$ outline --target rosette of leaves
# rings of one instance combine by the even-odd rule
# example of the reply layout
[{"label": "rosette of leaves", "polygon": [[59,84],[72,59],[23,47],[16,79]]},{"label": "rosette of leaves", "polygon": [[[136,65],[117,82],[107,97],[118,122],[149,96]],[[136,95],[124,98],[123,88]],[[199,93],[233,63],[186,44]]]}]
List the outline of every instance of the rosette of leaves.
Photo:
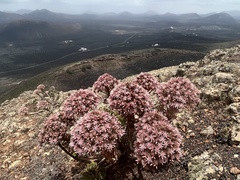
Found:
[{"label": "rosette of leaves", "polygon": [[106,74],[101,75],[93,85],[93,91],[96,92],[101,92],[105,94],[106,94],[107,98],[109,96],[111,91],[119,82],[118,80],[109,74],[108,73],[104,73]]},{"label": "rosette of leaves", "polygon": [[97,108],[96,107],[100,101],[100,99],[93,91],[86,89],[80,89],[71,95],[65,100],[64,105],[62,110],[63,114],[63,118],[67,119],[71,119],[75,121],[80,117],[89,111],[95,108]]},{"label": "rosette of leaves", "polygon": [[186,108],[191,109],[189,108],[194,108],[200,101],[200,100],[199,96],[200,92],[196,87],[189,79],[181,77],[177,77],[175,78],[171,78],[168,82],[164,83],[161,83],[158,87],[156,91],[156,94],[158,98],[159,102],[159,109],[170,119],[172,119],[177,112],[181,109]]},{"label": "rosette of leaves", "polygon": [[139,119],[139,121],[135,124],[135,128],[137,133],[136,135],[136,139],[134,143],[134,155],[136,159],[137,163],[141,164],[143,167],[148,169],[157,168],[162,165],[167,163],[170,161],[179,160],[182,155],[181,154],[180,148],[182,141],[182,137],[179,132],[177,128],[175,128],[169,123],[167,118],[160,113],[155,111],[145,113],[143,117]]},{"label": "rosette of leaves", "polygon": [[146,112],[151,110],[153,107],[153,103],[152,105],[150,94],[141,86],[135,83],[125,82],[126,83],[121,83],[118,85],[112,90],[108,99],[109,104],[110,108],[119,112],[122,116],[128,120],[132,120],[136,114],[139,118],[141,116]]},{"label": "rosette of leaves", "polygon": [[54,113],[56,114],[52,114],[47,118],[43,127],[39,134],[39,140],[40,144],[47,143],[56,145],[60,143],[65,137],[67,129],[67,125],[61,121],[62,120],[58,117],[60,116],[59,113]]},{"label": "rosette of leaves", "polygon": [[157,79],[157,78],[152,75],[148,73],[140,73],[133,82],[137,83],[138,84],[148,91],[149,92],[156,91],[157,87],[159,84],[158,80]]},{"label": "rosette of leaves", "polygon": [[120,155],[117,149],[120,138],[124,135],[125,131],[116,117],[107,112],[99,110],[95,110],[87,113],[76,122],[71,131],[70,147],[72,147],[75,152],[80,156],[95,157],[93,158],[100,159],[104,158],[108,161],[113,161],[117,160],[118,156]]}]

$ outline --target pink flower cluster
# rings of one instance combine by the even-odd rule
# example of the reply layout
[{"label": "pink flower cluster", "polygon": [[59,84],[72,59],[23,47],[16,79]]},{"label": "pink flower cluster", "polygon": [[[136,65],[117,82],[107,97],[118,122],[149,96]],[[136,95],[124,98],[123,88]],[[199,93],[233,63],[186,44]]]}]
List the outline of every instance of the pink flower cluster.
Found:
[{"label": "pink flower cluster", "polygon": [[[53,114],[49,116],[44,125],[43,130],[40,134],[39,138],[41,144],[44,143],[56,144],[60,142],[61,138],[65,135],[66,136],[70,135],[67,132],[82,115],[95,108],[96,108],[97,105],[99,101],[99,97],[96,96],[94,92],[91,91],[86,89],[86,90],[81,89],[71,95],[65,100],[63,108],[58,114]],[[37,102],[37,107],[40,108],[44,108],[48,103],[48,102],[44,100]]]},{"label": "pink flower cluster", "polygon": [[157,79],[157,78],[152,75],[148,73],[140,73],[133,82],[135,82],[141,86],[149,92],[156,91],[157,87],[158,87],[159,83]]},{"label": "pink flower cluster", "polygon": [[145,167],[153,167],[158,168],[158,166],[162,165],[174,160],[179,160],[182,155],[181,154],[180,148],[182,140],[182,137],[179,132],[177,128],[175,128],[168,122],[167,118],[160,113],[154,111],[145,113],[143,117],[139,119],[139,121],[135,124],[136,132],[137,132],[136,136],[136,140],[134,143],[134,155],[138,163],[140,163]]},{"label": "pink flower cluster", "polygon": [[119,83],[117,79],[107,73],[106,73],[102,75],[101,75],[93,85],[93,88],[94,92],[102,92],[106,94],[108,97],[110,93],[113,88]]},{"label": "pink flower cluster", "polygon": [[98,157],[103,157],[111,159],[112,158],[116,158],[114,153],[116,149],[117,145],[117,141],[123,136],[125,132],[118,119],[107,112],[98,110],[94,110],[87,113],[74,125],[71,131],[71,136],[70,145],[78,154],[83,156],[88,155]]},{"label": "pink flower cluster", "polygon": [[56,144],[60,143],[63,138],[65,137],[67,129],[67,125],[61,121],[62,120],[58,117],[61,116],[57,113],[50,115],[45,122],[44,126],[42,130],[39,135],[39,140],[40,144],[47,143],[45,142],[52,144],[56,145]]},{"label": "pink flower cluster", "polygon": [[[145,168],[157,168],[162,165],[175,160],[179,160],[182,155],[180,149],[182,142],[182,137],[177,129],[172,126],[169,121],[178,110],[184,108],[193,108],[200,102],[199,95],[199,90],[191,83],[189,79],[180,77],[176,78],[172,78],[166,83],[159,83],[155,77],[147,73],[141,73],[133,82],[123,82],[119,83],[117,79],[108,74],[101,75],[93,86],[94,91],[105,93],[109,97],[102,102],[99,96],[89,89],[81,89],[70,95],[65,101],[61,112],[48,117],[42,130],[39,135],[40,143],[58,144],[65,152],[70,149],[69,156],[73,151],[79,155],[70,157],[74,157],[94,158],[98,162],[104,158],[106,163],[117,160],[121,155],[125,155],[135,157],[136,162],[140,164]],[[38,92],[43,92],[44,86],[37,87]],[[157,107],[153,104],[153,100],[157,99],[159,103]],[[39,102],[39,106],[43,108],[45,102]],[[68,148],[62,147],[69,143]],[[44,93],[52,98],[48,93]]]},{"label": "pink flower cluster", "polygon": [[76,120],[89,111],[95,108],[100,101],[100,99],[95,93],[90,90],[86,89],[81,89],[79,90],[68,97],[64,103],[64,106],[62,111],[64,114],[64,118]]},{"label": "pink flower cluster", "polygon": [[193,85],[189,79],[181,77],[176,77],[178,78],[171,78],[168,82],[164,83],[161,83],[156,92],[160,105],[160,110],[169,117],[171,114],[175,114],[179,109],[186,108],[193,108],[200,102],[199,95],[200,91]]},{"label": "pink flower cluster", "polygon": [[127,82],[128,83],[121,83],[112,90],[111,92],[108,100],[110,108],[111,108],[118,111],[122,116],[128,119],[134,117],[134,115],[142,116],[145,112],[152,110],[153,106],[150,95],[149,94],[144,88],[135,83],[131,83]]}]

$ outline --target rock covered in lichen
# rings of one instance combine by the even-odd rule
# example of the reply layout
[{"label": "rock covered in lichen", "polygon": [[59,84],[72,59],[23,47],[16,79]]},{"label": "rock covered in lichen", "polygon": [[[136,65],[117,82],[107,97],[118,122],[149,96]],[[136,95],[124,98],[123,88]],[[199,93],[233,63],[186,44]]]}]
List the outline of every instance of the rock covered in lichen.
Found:
[{"label": "rock covered in lichen", "polygon": [[192,158],[188,164],[188,168],[189,172],[188,171],[189,180],[204,179],[209,179],[209,176],[216,177],[218,173],[222,173],[224,170],[223,165],[216,162],[221,162],[221,157],[216,153],[206,151],[201,154]]},{"label": "rock covered in lichen", "polygon": [[240,102],[240,85],[235,86],[229,93],[229,96],[232,102],[236,102],[234,103]]}]

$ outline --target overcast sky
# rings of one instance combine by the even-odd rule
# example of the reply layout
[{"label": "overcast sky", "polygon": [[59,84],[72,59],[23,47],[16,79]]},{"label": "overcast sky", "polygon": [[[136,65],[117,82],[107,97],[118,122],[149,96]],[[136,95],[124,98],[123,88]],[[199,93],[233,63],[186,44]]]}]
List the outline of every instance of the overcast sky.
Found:
[{"label": "overcast sky", "polygon": [[47,9],[51,11],[58,12],[68,13],[73,14],[80,14],[86,12],[102,13],[105,12],[118,12],[127,11],[135,13],[141,13],[149,11],[154,11],[161,14],[168,12],[177,13],[186,13],[195,12],[199,13],[220,12],[230,10],[235,10],[240,9],[240,0],[0,0],[0,11],[15,11],[21,9],[27,9],[31,10],[40,9]]}]

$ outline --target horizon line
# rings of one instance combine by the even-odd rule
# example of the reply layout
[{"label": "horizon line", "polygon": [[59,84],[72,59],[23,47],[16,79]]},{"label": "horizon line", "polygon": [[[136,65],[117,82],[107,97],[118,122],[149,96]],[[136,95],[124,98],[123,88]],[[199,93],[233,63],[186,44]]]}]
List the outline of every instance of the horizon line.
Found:
[{"label": "horizon line", "polygon": [[[190,14],[206,15],[207,14],[225,13],[232,12],[239,12],[240,15],[240,10],[226,10],[217,12],[215,11],[211,11],[204,13],[192,12],[176,13],[169,11],[160,13],[153,10],[150,10],[142,12],[136,13],[137,12],[125,11],[117,12],[111,11],[101,12],[87,11],[80,13],[72,13],[58,12],[54,11],[44,8],[41,9],[37,9],[33,10],[29,9],[21,9],[13,11],[4,10],[0,10],[0,12],[9,13],[19,14],[20,15],[32,13],[32,12],[46,10],[50,12],[69,15],[74,15],[91,14],[101,15],[108,14],[118,14],[127,13],[135,15],[140,15],[145,14],[156,15],[173,14],[177,15]],[[22,13],[17,13],[20,11],[28,11],[30,12]]]}]

